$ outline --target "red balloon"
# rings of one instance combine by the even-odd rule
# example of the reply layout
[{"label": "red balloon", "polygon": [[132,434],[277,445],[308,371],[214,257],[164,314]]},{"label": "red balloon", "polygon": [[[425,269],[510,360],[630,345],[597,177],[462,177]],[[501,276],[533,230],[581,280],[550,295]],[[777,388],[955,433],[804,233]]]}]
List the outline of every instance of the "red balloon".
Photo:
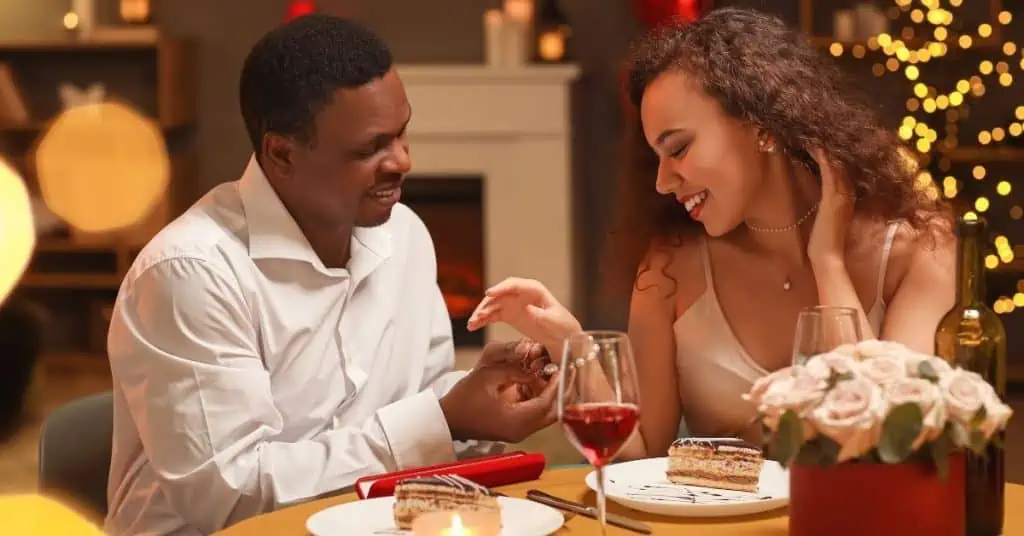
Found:
[{"label": "red balloon", "polygon": [[691,22],[700,17],[705,10],[706,4],[711,3],[705,0],[631,0],[637,15],[644,24],[649,28],[676,21]]},{"label": "red balloon", "polygon": [[315,13],[317,10],[314,0],[292,0],[288,6],[285,18],[285,22],[287,22],[304,15]]}]

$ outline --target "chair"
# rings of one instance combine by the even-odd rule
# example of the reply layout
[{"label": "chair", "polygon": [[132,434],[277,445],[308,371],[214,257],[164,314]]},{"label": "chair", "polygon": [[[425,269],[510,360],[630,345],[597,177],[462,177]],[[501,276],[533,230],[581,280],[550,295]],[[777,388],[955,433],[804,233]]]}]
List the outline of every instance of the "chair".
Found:
[{"label": "chair", "polygon": [[113,394],[108,391],[75,400],[57,409],[45,418],[39,442],[39,491],[67,499],[90,510],[102,519],[107,514],[107,486],[112,444],[113,414]]}]

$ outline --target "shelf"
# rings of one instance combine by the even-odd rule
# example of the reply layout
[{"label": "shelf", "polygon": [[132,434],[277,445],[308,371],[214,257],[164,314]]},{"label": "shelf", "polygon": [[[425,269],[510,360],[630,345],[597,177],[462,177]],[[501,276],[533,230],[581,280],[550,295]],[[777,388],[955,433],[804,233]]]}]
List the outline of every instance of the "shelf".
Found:
[{"label": "shelf", "polygon": [[164,46],[177,46],[183,43],[181,39],[164,36],[152,41],[110,40],[80,40],[70,37],[63,39],[46,39],[0,40],[0,53],[9,52],[83,52],[87,53],[108,51],[113,52],[119,51],[156,50]]},{"label": "shelf", "polygon": [[1007,274],[1024,273],[1024,259],[1017,258],[1009,263],[1001,263],[994,269],[987,270],[994,273]]},{"label": "shelf", "polygon": [[[43,131],[50,125],[51,121],[8,122],[0,121],[0,133],[21,134],[38,134]],[[184,117],[179,116],[160,121],[160,127],[165,133],[190,125]]]},{"label": "shelf", "polygon": [[0,41],[0,61],[10,67],[16,88],[26,107],[35,118],[25,123],[0,123],[0,133],[33,134],[44,130],[49,123],[46,117],[54,117],[64,109],[54,89],[60,84],[68,81],[82,85],[88,80],[104,82],[110,97],[132,103],[148,116],[154,117],[165,132],[193,124],[197,115],[197,50],[194,42],[183,39],[163,37],[152,41],[78,41],[73,39]]},{"label": "shelf", "polygon": [[51,238],[39,240],[36,245],[35,251],[49,253],[101,252],[114,252],[129,249],[133,247],[126,244],[114,243],[105,243],[85,244],[73,242],[67,239]]},{"label": "shelf", "polygon": [[51,274],[29,273],[24,276],[18,285],[25,288],[46,289],[108,289],[115,290],[121,285],[122,277],[110,274]]},{"label": "shelf", "polygon": [[938,156],[945,156],[955,162],[975,162],[998,161],[1007,162],[1020,161],[1024,161],[1024,148],[1004,147],[965,146],[959,147],[943,153],[937,153]]},{"label": "shelf", "polygon": [[[838,41],[834,38],[829,36],[810,36],[809,39],[812,45],[818,48],[828,49],[833,43],[839,43],[847,50],[854,46],[859,45],[872,52],[880,52],[882,47],[878,46],[873,51],[868,45],[867,41]],[[989,38],[981,41],[976,42],[968,49],[961,49],[958,45],[946,43],[952,49],[960,51],[970,51],[975,49],[988,51],[1001,49],[1001,43],[997,40]],[[929,42],[935,42],[934,40],[930,40],[919,38],[903,39],[895,35],[892,37],[894,41],[898,40],[903,42],[911,50],[919,50],[926,47]]]}]

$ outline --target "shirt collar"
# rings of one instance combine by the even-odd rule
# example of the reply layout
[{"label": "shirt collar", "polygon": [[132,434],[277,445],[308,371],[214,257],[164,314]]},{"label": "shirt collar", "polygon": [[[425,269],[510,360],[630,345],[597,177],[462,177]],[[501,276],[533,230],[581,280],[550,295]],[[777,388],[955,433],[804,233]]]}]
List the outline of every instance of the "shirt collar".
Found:
[{"label": "shirt collar", "polygon": [[249,254],[252,259],[287,259],[307,262],[319,271],[328,275],[344,275],[347,271],[357,281],[370,273],[391,255],[391,235],[384,225],[376,227],[358,227],[354,229],[351,243],[348,269],[326,268],[312,248],[302,231],[269,183],[257,160],[253,154],[239,182],[239,192],[249,232]]}]

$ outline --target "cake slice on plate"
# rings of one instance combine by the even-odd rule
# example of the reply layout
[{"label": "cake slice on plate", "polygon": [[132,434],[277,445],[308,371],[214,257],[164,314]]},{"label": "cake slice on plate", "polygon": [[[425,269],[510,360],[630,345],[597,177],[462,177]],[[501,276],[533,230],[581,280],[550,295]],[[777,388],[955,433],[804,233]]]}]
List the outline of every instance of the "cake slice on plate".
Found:
[{"label": "cake slice on plate", "polygon": [[764,461],[762,450],[739,439],[727,438],[682,438],[677,440],[670,446],[666,478],[673,483],[739,491],[756,492],[759,484],[760,474]]},{"label": "cake slice on plate", "polygon": [[393,511],[396,524],[400,529],[409,530],[417,516],[425,513],[439,511],[493,511],[496,515],[500,515],[500,508],[495,495],[489,489],[461,476],[444,474],[406,479],[397,483],[394,492],[395,503]]}]

